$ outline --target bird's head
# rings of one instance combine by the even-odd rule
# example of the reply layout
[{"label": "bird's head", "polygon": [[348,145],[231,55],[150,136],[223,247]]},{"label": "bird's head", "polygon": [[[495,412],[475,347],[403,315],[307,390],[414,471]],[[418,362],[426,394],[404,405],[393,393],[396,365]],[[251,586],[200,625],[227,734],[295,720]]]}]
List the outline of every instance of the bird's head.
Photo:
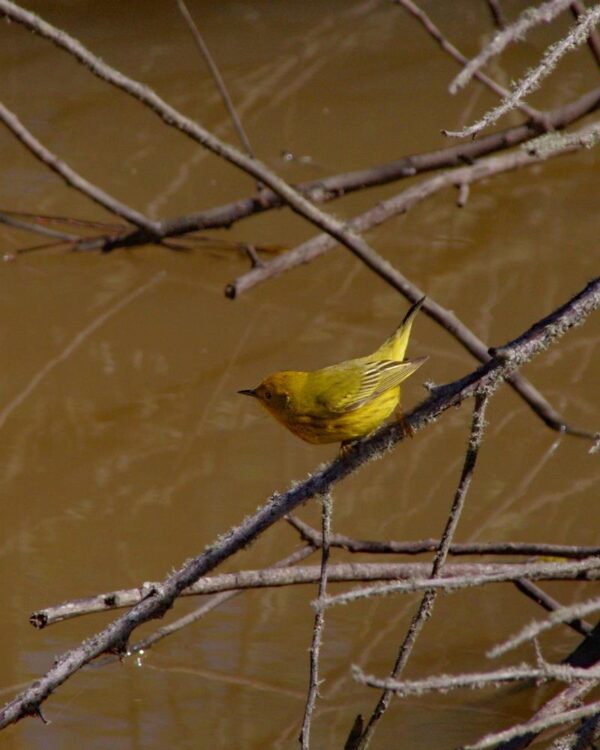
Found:
[{"label": "bird's head", "polygon": [[265,378],[256,388],[241,390],[237,393],[254,397],[261,402],[263,406],[275,415],[283,415],[287,410],[294,392],[294,383],[293,376],[296,374],[292,372],[278,372]]}]

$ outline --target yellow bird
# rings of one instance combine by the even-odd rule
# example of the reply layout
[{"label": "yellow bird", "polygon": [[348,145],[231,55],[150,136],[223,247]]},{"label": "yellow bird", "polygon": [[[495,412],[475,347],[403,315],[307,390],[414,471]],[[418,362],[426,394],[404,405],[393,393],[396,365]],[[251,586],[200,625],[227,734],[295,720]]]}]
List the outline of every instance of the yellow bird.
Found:
[{"label": "yellow bird", "polygon": [[425,298],[424,297],[411,307],[396,332],[371,355],[347,361],[310,372],[294,371],[277,372],[265,378],[256,388],[238,391],[238,393],[254,397],[282,424],[295,435],[310,443],[319,444],[341,441],[343,451],[347,444],[370,433],[386,420],[400,404],[400,384],[421,366],[427,357],[404,359],[413,321]]}]

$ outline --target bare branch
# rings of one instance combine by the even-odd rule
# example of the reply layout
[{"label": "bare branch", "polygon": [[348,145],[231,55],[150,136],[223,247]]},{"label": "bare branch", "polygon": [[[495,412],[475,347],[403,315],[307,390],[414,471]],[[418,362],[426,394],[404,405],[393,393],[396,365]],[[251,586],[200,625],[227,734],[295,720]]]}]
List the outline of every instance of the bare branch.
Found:
[{"label": "bare branch", "polygon": [[477,689],[509,683],[534,680],[538,683],[553,681],[564,682],[568,684],[578,681],[589,681],[594,682],[600,680],[600,668],[585,669],[572,667],[562,664],[552,664],[546,663],[541,666],[535,667],[525,664],[488,672],[433,676],[420,680],[402,680],[383,678],[365,674],[361,668],[353,665],[353,676],[355,680],[371,687],[389,690],[402,697],[421,695],[431,692],[447,692],[463,688]]},{"label": "bare branch", "polygon": [[[410,155],[389,163],[299,184],[296,189],[313,202],[321,203],[333,200],[352,192],[388,183],[444,167],[459,167],[472,163],[478,157],[523,143],[540,131],[530,123],[526,123],[477,139],[430,152]],[[204,211],[161,221],[162,236],[175,236],[199,229],[211,229],[227,227],[238,221],[261,212],[281,207],[284,203],[277,194],[269,190],[263,190],[260,194]],[[552,130],[559,130],[597,109],[600,104],[600,87],[567,104],[544,114]],[[81,249],[100,249],[108,250],[124,246],[132,246],[146,243],[149,239],[143,232],[137,231],[124,236],[93,238],[81,245]]]},{"label": "bare branch", "polygon": [[34,223],[24,221],[5,212],[0,212],[0,223],[30,232],[36,233],[70,243],[80,240],[80,235],[69,234],[62,232]]},{"label": "bare branch", "polygon": [[254,154],[247,136],[240,119],[238,116],[224,81],[205,41],[186,4],[183,0],[177,0],[178,7],[192,34],[197,46],[204,58],[207,64],[222,98],[225,106],[231,118],[241,143],[244,149],[249,156],[253,157]]},{"label": "bare branch", "polygon": [[[220,537],[202,553],[186,563],[167,578],[140,603],[79,646],[58,657],[50,670],[8,703],[0,711],[0,728],[33,714],[55,689],[81,668],[103,653],[124,651],[131,632],[141,624],[165,614],[182,591],[236,552],[245,547],[278,520],[312,497],[324,494],[364,463],[374,459],[405,438],[405,426],[394,423],[355,443],[348,451],[285,493],[276,493],[252,515]],[[500,350],[492,360],[465,377],[437,389],[427,400],[404,417],[414,433],[434,420],[444,411],[483,390],[491,392],[518,367],[546,349],[572,327],[583,323],[587,316],[600,305],[600,277],[591,282],[578,294]]]},{"label": "bare branch", "polygon": [[[588,36],[587,43],[598,65],[600,65],[600,37],[595,30],[591,30]],[[581,0],[573,0],[571,3],[571,10],[576,20],[577,20],[586,12],[586,8],[584,4]]]},{"label": "bare branch", "polygon": [[[409,593],[429,589],[440,589],[448,593],[455,591],[487,584],[515,581],[522,577],[531,580],[549,580],[555,576],[563,580],[569,579],[598,580],[600,569],[600,557],[594,557],[571,563],[532,563],[512,565],[510,572],[505,571],[488,575],[458,576],[448,579],[442,577],[434,578],[423,578],[359,588],[334,596],[328,596],[319,602],[315,602],[315,606],[326,607],[343,604],[366,598],[401,593]],[[576,613],[571,613],[568,618],[579,615]]]},{"label": "bare branch", "polygon": [[[310,663],[309,684],[306,705],[299,739],[302,750],[310,750],[310,735],[312,718],[318,694],[319,678],[319,658],[324,627],[324,614],[323,610],[318,610],[315,614],[312,640],[310,650]],[[325,596],[328,578],[329,542],[331,531],[332,499],[331,495],[321,497],[322,509],[322,553],[318,595],[319,600]]]},{"label": "bare branch", "polygon": [[[243,589],[235,589],[213,595],[210,599],[188,614],[160,628],[149,636],[129,647],[128,654],[139,653],[148,649],[164,638],[177,632],[199,620],[211,611],[227,601],[243,593]],[[293,565],[311,555],[315,551],[315,547],[309,545],[298,550],[274,564],[273,568],[281,568]],[[43,627],[43,617],[38,619],[35,612],[29,620],[36,626]]]},{"label": "bare branch", "polygon": [[[467,555],[516,555],[562,557],[579,559],[600,554],[600,546],[583,546],[540,544],[532,542],[491,542],[487,543],[454,543],[450,545],[449,554],[454,556]],[[437,551],[440,543],[438,539],[428,539],[412,542],[398,541],[362,540],[336,533],[331,535],[330,546],[341,548],[353,553],[363,552],[375,554],[401,554],[414,555]],[[321,547],[321,533],[295,516],[289,516],[285,519],[300,533],[302,539],[317,547]]]},{"label": "bare branch", "polygon": [[475,744],[465,746],[462,750],[484,750],[488,748],[496,746],[499,742],[506,742],[514,738],[517,738],[526,733],[537,733],[562,724],[571,723],[580,719],[595,715],[600,709],[600,702],[596,702],[582,707],[565,711],[534,721],[516,725],[507,730],[487,735]]},{"label": "bare branch", "polygon": [[[411,0],[393,0],[395,4],[401,5],[414,17],[419,20],[426,30],[440,46],[447,53],[461,65],[467,65],[469,61],[458,49],[445,38],[439,29],[431,20],[427,14]],[[478,70],[472,73],[478,80],[503,99],[510,95],[509,91]],[[546,129],[546,123],[541,112],[520,101],[516,106],[529,118],[544,130]]]},{"label": "bare branch", "polygon": [[[318,565],[292,567],[285,565],[205,577],[181,591],[180,596],[203,596],[216,593],[318,583],[321,569]],[[137,588],[112,591],[86,598],[76,599],[35,611],[30,615],[30,624],[40,629],[59,622],[85,615],[134,606],[161,587],[161,583],[149,581]],[[480,582],[473,585],[517,580],[518,575],[534,575],[539,580],[569,580],[574,577],[571,570],[565,575],[546,568],[540,569],[540,562],[525,563],[463,563],[447,564],[439,575],[451,587],[451,582],[458,578],[460,586],[475,577]],[[394,581],[404,580],[412,583],[424,580],[431,570],[431,563],[351,563],[329,564],[328,581],[333,582],[357,582],[389,580]],[[591,573],[587,579],[600,577]]]},{"label": "bare branch", "polygon": [[134,224],[154,236],[158,231],[158,224],[134,209],[117,200],[84,178],[39,142],[35,137],[6,106],[0,103],[0,120],[34,156],[59,175],[70,185],[104,208]]},{"label": "bare branch", "polygon": [[555,44],[548,47],[542,58],[541,62],[515,85],[510,93],[498,106],[487,112],[481,120],[459,131],[443,131],[446,136],[458,137],[474,136],[484,128],[494,123],[503,115],[522,104],[522,98],[537,88],[540,84],[554,69],[559,61],[566,53],[575,49],[586,41],[590,32],[596,24],[600,22],[600,4],[597,4],[578,19],[577,23],[565,37]]},{"label": "bare branch", "polygon": [[[538,586],[532,582],[524,579],[520,579],[515,582],[516,588],[549,612],[553,612],[561,608],[561,604],[546,593]],[[566,620],[564,623],[580,634],[586,636],[592,632],[592,625],[577,617],[572,619]]]},{"label": "bare branch", "polygon": [[549,617],[541,621],[534,621],[521,630],[519,633],[508,640],[490,650],[487,656],[494,658],[507,652],[536,637],[546,630],[572,619],[600,610],[600,598],[595,598],[584,602],[573,605],[561,607],[552,612]]},{"label": "bare branch", "polygon": [[[501,54],[506,47],[510,44],[524,39],[529,31],[539,25],[549,23],[571,5],[572,0],[549,0],[536,7],[528,7],[524,10],[516,21],[494,35],[490,42],[480,51],[478,55],[467,62],[463,70],[454,78],[449,87],[450,93],[455,94],[467,85],[476,72],[482,67],[494,56]],[[506,97],[507,91],[502,96]]]},{"label": "bare branch", "polygon": [[[443,569],[471,482],[485,429],[485,413],[490,393],[478,392],[476,396],[467,451],[460,479],[436,555],[433,562],[430,580],[435,580]],[[427,588],[417,611],[412,620],[407,633],[402,643],[390,674],[391,679],[397,679],[405,667],[417,639],[426,621],[430,617],[434,607],[437,591],[432,588]],[[385,686],[377,704],[365,728],[358,750],[368,747],[378,723],[390,704],[394,692]]]}]

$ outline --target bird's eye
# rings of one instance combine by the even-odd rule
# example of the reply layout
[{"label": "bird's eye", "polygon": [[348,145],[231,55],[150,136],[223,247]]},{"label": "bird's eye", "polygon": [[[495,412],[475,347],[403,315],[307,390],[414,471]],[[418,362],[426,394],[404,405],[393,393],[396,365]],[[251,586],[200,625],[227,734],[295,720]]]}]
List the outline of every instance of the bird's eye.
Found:
[{"label": "bird's eye", "polygon": [[264,396],[265,400],[270,401],[272,398],[272,392],[269,390],[265,390],[264,392]]}]

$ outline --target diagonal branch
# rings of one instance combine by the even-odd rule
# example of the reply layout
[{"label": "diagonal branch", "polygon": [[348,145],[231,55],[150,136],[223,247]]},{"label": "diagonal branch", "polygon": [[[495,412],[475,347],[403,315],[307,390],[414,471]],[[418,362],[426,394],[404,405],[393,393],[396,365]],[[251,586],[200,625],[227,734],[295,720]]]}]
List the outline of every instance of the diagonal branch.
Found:
[{"label": "diagonal branch", "polygon": [[[315,616],[312,640],[310,650],[310,664],[309,685],[303,720],[299,739],[302,750],[310,750],[310,735],[312,718],[318,694],[319,678],[319,660],[324,624],[324,610],[317,610]],[[328,565],[330,548],[329,541],[331,530],[332,500],[331,494],[321,497],[322,507],[322,554],[319,580],[318,599],[323,598],[326,593],[328,577]]]},{"label": "diagonal branch", "polygon": [[[395,214],[405,211],[422,197],[449,185],[475,181],[495,173],[534,163],[531,159],[543,158],[538,155],[523,151],[482,160],[475,165],[439,175],[408,189],[351,220],[348,225],[362,232]],[[234,297],[261,281],[308,261],[335,246],[336,242],[327,234],[320,234],[274,260],[248,272],[226,287],[227,296]],[[518,373],[509,380],[512,386],[542,420],[552,429],[587,438],[593,438],[595,434],[568,426],[562,417],[524,377]],[[488,346],[476,336],[453,314],[429,297],[423,307],[424,311],[453,335],[470,353],[484,363],[489,359]],[[391,286],[413,302],[423,297],[423,291],[413,284],[387,261],[380,257],[369,248],[368,254],[361,250],[354,251],[365,264]],[[583,144],[577,140],[567,145],[568,150],[582,148]],[[582,135],[589,131],[590,127],[582,129]]]},{"label": "diagonal branch", "polygon": [[[462,472],[441,540],[432,566],[431,579],[437,578],[445,564],[471,482],[485,429],[485,413],[490,394],[483,391],[476,393],[469,440]],[[390,679],[397,680],[407,663],[417,639],[427,619],[431,616],[437,595],[436,589],[426,589],[418,609],[412,620],[390,673]],[[358,749],[368,748],[378,723],[388,708],[394,693],[393,689],[384,686],[383,691],[363,733]]]},{"label": "diagonal branch", "polygon": [[[185,588],[249,544],[278,520],[311,498],[329,492],[334,485],[405,438],[405,426],[396,423],[381,429],[369,437],[356,442],[347,452],[284,493],[276,493],[252,515],[220,537],[199,555],[183,565],[137,605],[79,646],[59,656],[47,673],[18,695],[0,710],[0,729],[27,716],[37,714],[41,705],[53,691],[73,674],[101,654],[108,652],[123,652],[133,630],[143,623],[162,616]],[[571,299],[497,352],[492,360],[464,377],[436,390],[429,398],[404,418],[415,433],[465,399],[483,391],[491,392],[516,369],[543,351],[560,338],[573,326],[582,324],[589,315],[600,306],[600,278],[596,278]]]},{"label": "diagonal branch", "polygon": [[44,146],[21,122],[16,115],[0,102],[0,120],[34,156],[59,175],[72,187],[83,193],[89,198],[101,206],[154,236],[158,231],[158,224],[134,209],[124,204],[81,176],[73,169]]},{"label": "diagonal branch", "polygon": [[[393,0],[395,4],[401,5],[424,26],[426,30],[440,46],[447,53],[461,65],[468,66],[469,60],[453,44],[448,41],[426,13],[411,0]],[[547,121],[542,113],[523,102],[519,102],[515,105],[526,115],[543,131],[547,130]],[[510,92],[480,71],[476,70],[471,74],[502,99],[509,96]]]},{"label": "diagonal branch", "polygon": [[[590,30],[587,40],[588,46],[598,65],[600,65],[600,37],[595,30]],[[570,5],[572,13],[577,21],[586,11],[584,3],[580,0],[572,0]]]},{"label": "diagonal branch", "polygon": [[490,110],[477,122],[458,131],[443,131],[445,135],[453,137],[461,137],[474,136],[486,127],[494,123],[503,115],[522,104],[522,98],[535,90],[546,77],[551,74],[560,60],[566,53],[575,49],[585,42],[596,24],[600,23],[600,2],[579,17],[576,24],[566,36],[557,43],[549,46],[543,56],[539,64],[514,85],[512,89],[499,105]]},{"label": "diagonal branch", "polygon": [[191,32],[196,44],[207,64],[215,82],[225,106],[231,118],[241,143],[246,153],[253,158],[254,154],[249,141],[249,140],[238,116],[224,81],[211,53],[190,12],[184,0],[177,0],[178,7],[187,25]]},{"label": "diagonal branch", "polygon": [[[529,7],[524,10],[516,21],[494,35],[490,42],[473,58],[466,63],[464,69],[454,78],[449,87],[450,93],[454,94],[466,86],[479,69],[485,65],[492,57],[500,54],[508,45],[517,41],[522,41],[530,30],[543,23],[548,24],[572,4],[572,0],[549,0],[537,7]],[[508,90],[501,96],[506,97]]]}]

